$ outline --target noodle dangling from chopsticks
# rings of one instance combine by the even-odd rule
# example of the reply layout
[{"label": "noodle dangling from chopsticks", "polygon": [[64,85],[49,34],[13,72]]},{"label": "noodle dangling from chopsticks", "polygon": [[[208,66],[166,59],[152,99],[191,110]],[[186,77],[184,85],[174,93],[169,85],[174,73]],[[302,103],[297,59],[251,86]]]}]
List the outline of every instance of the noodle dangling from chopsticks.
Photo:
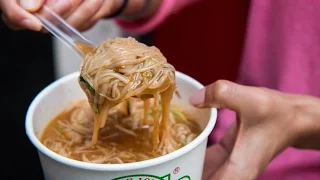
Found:
[{"label": "noodle dangling from chopsticks", "polygon": [[[169,111],[171,99],[176,88],[175,71],[174,67],[168,63],[166,59],[160,51],[160,50],[153,46],[148,46],[137,41],[133,38],[114,38],[101,43],[94,51],[86,55],[82,62],[79,80],[80,85],[86,94],[89,102],[92,108],[95,112],[94,132],[92,138],[92,144],[96,144],[98,140],[99,129],[105,126],[109,110],[113,107],[131,97],[137,97],[145,100],[145,111],[150,109],[151,104],[148,99],[154,97],[153,112],[154,123],[153,138],[153,146],[154,150],[160,147],[162,148],[166,146],[166,139],[170,138],[169,121]],[[142,123],[146,121],[146,116]],[[160,106],[162,115],[160,115]],[[149,113],[144,113],[145,116]]]}]

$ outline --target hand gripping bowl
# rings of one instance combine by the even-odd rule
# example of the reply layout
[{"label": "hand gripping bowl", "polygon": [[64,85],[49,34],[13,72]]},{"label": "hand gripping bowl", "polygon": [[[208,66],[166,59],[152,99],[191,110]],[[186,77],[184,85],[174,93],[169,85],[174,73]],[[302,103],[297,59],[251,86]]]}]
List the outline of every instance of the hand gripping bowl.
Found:
[{"label": "hand gripping bowl", "polygon": [[80,72],[75,72],[57,80],[48,86],[38,94],[31,104],[27,112],[25,126],[27,135],[32,143],[37,148],[45,178],[48,180],[200,180],[202,176],[203,167],[208,137],[215,125],[217,116],[217,109],[198,109],[191,106],[188,99],[192,93],[204,86],[192,78],[180,72],[176,72],[176,79],[181,99],[174,96],[173,102],[182,106],[194,115],[203,130],[199,136],[189,144],[178,150],[169,154],[157,158],[139,162],[124,164],[95,164],[77,161],[62,156],[53,152],[44,146],[39,140],[43,131],[49,122],[58,114],[73,103],[78,100],[86,98],[78,83],[77,79]]}]

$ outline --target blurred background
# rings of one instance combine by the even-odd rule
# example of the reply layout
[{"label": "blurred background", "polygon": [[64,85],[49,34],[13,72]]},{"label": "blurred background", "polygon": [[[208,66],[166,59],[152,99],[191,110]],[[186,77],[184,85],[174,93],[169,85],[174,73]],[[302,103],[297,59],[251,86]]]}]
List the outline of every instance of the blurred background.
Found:
[{"label": "blurred background", "polygon": [[[1,179],[44,179],[36,150],[26,136],[24,126],[25,115],[29,105],[35,96],[46,86],[56,79],[68,74],[79,70],[80,58],[66,46],[48,34],[44,34],[28,31],[22,31],[16,32],[8,29],[4,23],[0,20],[0,58],[2,83],[0,88],[2,96],[1,111],[3,124],[1,134],[4,139],[2,146],[4,158],[3,164],[5,167],[2,171]],[[138,40],[147,44],[157,46],[171,63],[180,71],[192,76],[205,85],[219,79],[235,80],[242,51],[249,1],[221,1],[203,0],[198,3],[186,8],[180,12],[171,16],[159,27],[155,31],[145,34],[135,36]],[[110,37],[123,36],[134,36],[125,33],[115,24],[110,20],[103,20],[83,34],[97,43]]]}]

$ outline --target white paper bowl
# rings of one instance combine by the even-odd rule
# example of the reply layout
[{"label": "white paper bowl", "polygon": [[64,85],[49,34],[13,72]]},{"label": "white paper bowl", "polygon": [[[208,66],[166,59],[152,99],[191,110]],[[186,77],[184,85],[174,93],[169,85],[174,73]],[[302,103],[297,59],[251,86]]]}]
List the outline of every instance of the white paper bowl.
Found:
[{"label": "white paper bowl", "polygon": [[189,98],[192,93],[204,86],[192,78],[180,72],[176,72],[176,78],[181,99],[174,96],[173,103],[179,104],[188,109],[197,119],[203,131],[196,139],[184,147],[172,153],[150,160],[140,162],[124,164],[96,164],[81,162],[67,158],[55,153],[44,146],[39,140],[43,131],[49,122],[58,114],[74,102],[81,99],[85,98],[85,95],[79,86],[77,79],[80,72],[76,72],[59,79],[48,86],[38,94],[31,104],[27,112],[25,126],[28,137],[38,151],[44,175],[47,180],[201,180],[208,136],[215,126],[217,115],[217,109],[200,110],[193,107],[189,104]]}]

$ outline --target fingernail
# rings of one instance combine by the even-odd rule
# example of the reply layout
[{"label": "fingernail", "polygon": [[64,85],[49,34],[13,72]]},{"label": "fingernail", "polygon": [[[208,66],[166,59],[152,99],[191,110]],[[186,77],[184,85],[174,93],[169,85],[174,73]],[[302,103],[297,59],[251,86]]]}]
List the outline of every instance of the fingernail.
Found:
[{"label": "fingernail", "polygon": [[26,28],[31,30],[38,31],[41,29],[41,25],[39,25],[33,21],[29,19],[23,19],[25,20],[21,21],[21,25]]},{"label": "fingernail", "polygon": [[204,88],[194,93],[190,98],[190,103],[197,107],[201,107],[204,106],[205,98],[205,91],[206,89]]},{"label": "fingernail", "polygon": [[20,3],[21,7],[27,10],[31,10],[35,9],[38,4],[38,0],[20,0]]}]

